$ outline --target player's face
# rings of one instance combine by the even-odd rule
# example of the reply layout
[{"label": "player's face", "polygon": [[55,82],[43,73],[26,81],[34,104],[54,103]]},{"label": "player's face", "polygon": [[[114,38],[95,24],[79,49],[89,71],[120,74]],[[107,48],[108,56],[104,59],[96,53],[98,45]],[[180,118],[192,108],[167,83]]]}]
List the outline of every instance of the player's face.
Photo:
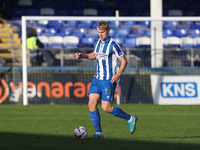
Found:
[{"label": "player's face", "polygon": [[101,39],[102,42],[104,42],[108,39],[109,35],[109,31],[111,30],[107,30],[103,29],[103,30],[98,28],[97,26],[97,31],[100,39]]}]

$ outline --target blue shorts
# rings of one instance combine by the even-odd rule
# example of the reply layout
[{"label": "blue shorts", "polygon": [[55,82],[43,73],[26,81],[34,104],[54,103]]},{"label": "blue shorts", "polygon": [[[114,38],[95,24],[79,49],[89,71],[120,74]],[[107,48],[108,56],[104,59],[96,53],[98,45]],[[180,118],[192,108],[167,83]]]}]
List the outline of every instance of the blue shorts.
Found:
[{"label": "blue shorts", "polygon": [[113,101],[114,99],[114,94],[116,86],[116,83],[111,83],[110,80],[99,80],[95,78],[94,77],[91,83],[91,87],[90,85],[89,93],[87,94],[96,93],[100,95],[101,95],[101,99],[104,101]]}]

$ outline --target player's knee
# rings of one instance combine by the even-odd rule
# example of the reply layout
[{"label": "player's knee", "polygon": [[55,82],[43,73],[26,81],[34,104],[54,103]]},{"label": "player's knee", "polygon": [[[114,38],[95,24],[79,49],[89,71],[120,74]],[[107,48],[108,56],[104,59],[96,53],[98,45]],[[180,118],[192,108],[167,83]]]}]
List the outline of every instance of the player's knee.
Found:
[{"label": "player's knee", "polygon": [[97,105],[96,104],[89,101],[88,106],[88,107],[90,111],[94,111],[97,110]]},{"label": "player's knee", "polygon": [[107,113],[111,113],[111,108],[109,106],[103,105],[102,106],[103,111]]},{"label": "player's knee", "polygon": [[88,106],[88,107],[90,110],[94,107],[93,104],[92,105],[89,101]]}]

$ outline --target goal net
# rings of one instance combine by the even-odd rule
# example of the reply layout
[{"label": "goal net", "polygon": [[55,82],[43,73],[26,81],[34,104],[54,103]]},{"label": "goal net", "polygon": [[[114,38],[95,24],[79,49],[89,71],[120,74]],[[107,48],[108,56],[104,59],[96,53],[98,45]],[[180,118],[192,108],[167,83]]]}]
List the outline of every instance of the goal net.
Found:
[{"label": "goal net", "polygon": [[[97,23],[102,20],[108,21],[111,29],[109,34],[122,46],[128,61],[128,65],[125,71],[121,77],[115,92],[115,103],[152,103],[154,100],[154,94],[151,88],[152,84],[151,74],[164,75],[194,75],[198,74],[198,69],[196,70],[194,58],[197,50],[192,47],[188,47],[184,49],[180,47],[180,37],[167,35],[169,31],[164,31],[164,25],[167,26],[168,21],[177,21],[179,23],[188,18],[170,18],[130,17],[54,17],[50,16],[40,17],[23,16],[22,19],[23,67],[23,105],[35,103],[57,104],[78,103],[86,103],[88,100],[88,90],[91,82],[96,70],[96,60],[75,60],[75,52],[88,53],[93,51],[94,40],[99,38],[96,29]],[[44,44],[44,48],[32,49],[27,49],[27,34],[30,29],[36,30],[39,40]],[[194,20],[187,20],[184,22],[199,20],[199,18],[191,18]],[[179,91],[179,95],[181,98],[181,92]],[[170,91],[167,91],[169,97]],[[170,28],[178,28],[173,26]],[[192,72],[189,71],[193,68]],[[181,28],[185,29],[186,27]],[[172,39],[168,38],[173,37]]]},{"label": "goal net", "polygon": [[[22,103],[22,72],[20,68],[21,68],[22,64],[22,45],[21,40],[19,35],[16,31],[14,25],[15,24],[11,21],[0,18],[0,104],[3,103]],[[18,23],[21,25],[21,22]]]}]

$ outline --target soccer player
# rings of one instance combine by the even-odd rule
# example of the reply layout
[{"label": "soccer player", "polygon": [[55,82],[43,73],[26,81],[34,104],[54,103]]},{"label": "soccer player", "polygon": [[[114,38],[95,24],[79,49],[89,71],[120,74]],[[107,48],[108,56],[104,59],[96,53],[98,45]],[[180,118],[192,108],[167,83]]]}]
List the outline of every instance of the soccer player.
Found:
[{"label": "soccer player", "polygon": [[[88,54],[76,53],[76,59],[81,59],[81,58],[93,60],[93,59],[97,59],[97,63],[96,74],[93,79],[89,90],[89,100],[88,105],[90,113],[90,116],[91,120],[96,132],[97,133],[92,136],[92,138],[96,138],[103,139],[104,137],[102,133],[102,131],[100,121],[100,115],[97,106],[99,101],[101,100],[101,106],[103,110],[104,111],[118,117],[125,119],[130,127],[130,134],[133,134],[136,128],[136,123],[137,119],[136,116],[132,116],[128,114],[121,109],[112,105],[112,102],[114,98],[114,93],[116,86],[118,80],[125,69],[127,65],[127,60],[121,48],[118,43],[115,42],[109,35],[110,28],[108,23],[104,21],[100,21],[97,26],[97,31],[99,36],[99,40],[95,41],[94,48],[95,46],[94,51]],[[121,62],[120,69],[119,67],[118,73],[116,70],[117,62],[118,58]]]}]

